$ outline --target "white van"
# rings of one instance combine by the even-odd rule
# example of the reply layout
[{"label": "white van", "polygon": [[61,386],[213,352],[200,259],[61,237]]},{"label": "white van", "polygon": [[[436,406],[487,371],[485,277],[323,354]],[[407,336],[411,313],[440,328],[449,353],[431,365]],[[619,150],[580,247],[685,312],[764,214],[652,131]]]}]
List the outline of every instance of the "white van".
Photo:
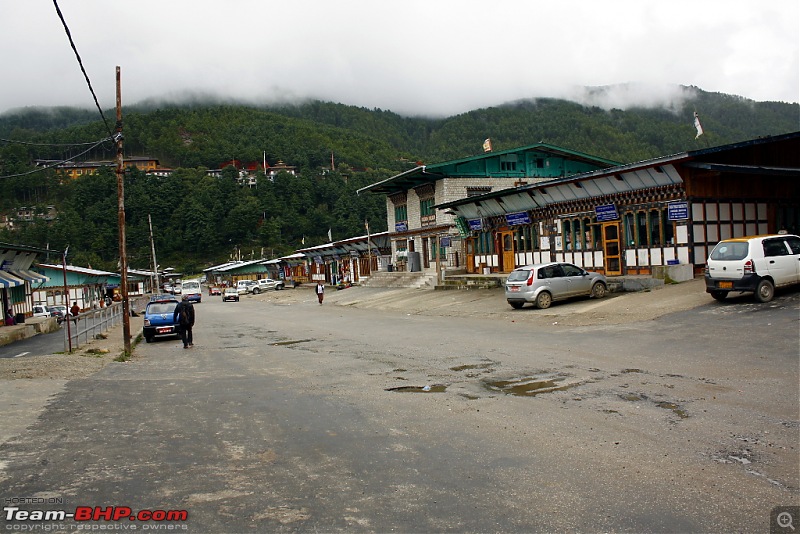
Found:
[{"label": "white van", "polygon": [[194,280],[187,280],[182,282],[181,287],[181,294],[187,296],[188,300],[192,302],[200,303],[202,298],[201,286],[200,279]]},{"label": "white van", "polygon": [[727,239],[718,243],[712,251],[706,263],[705,271],[706,291],[716,300],[724,300],[729,292],[752,292],[759,302],[768,302],[773,299],[775,288],[800,283],[800,236],[784,234]]}]

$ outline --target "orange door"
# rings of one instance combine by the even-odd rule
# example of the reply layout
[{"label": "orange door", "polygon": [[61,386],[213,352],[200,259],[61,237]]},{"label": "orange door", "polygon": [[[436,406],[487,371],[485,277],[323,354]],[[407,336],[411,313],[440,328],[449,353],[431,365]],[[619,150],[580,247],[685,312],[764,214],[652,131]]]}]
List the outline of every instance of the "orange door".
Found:
[{"label": "orange door", "polygon": [[507,231],[503,232],[500,232],[500,239],[502,247],[502,261],[501,272],[511,272],[515,267],[514,235],[513,231]]},{"label": "orange door", "polygon": [[618,221],[610,223],[604,223],[602,226],[603,240],[604,260],[605,274],[608,276],[616,276],[621,275],[621,254],[620,229]]}]

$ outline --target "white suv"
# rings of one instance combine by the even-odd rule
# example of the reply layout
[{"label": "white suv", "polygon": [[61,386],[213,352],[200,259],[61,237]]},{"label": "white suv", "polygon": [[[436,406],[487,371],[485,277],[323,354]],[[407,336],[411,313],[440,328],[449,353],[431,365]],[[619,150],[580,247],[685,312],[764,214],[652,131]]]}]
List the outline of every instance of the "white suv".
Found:
[{"label": "white suv", "polygon": [[255,294],[272,289],[276,290],[280,290],[284,289],[285,285],[283,281],[268,278],[266,279],[261,279],[256,281],[257,283],[250,288],[251,292]]},{"label": "white suv", "polygon": [[768,302],[773,299],[775,288],[800,283],[800,237],[793,235],[765,235],[729,239],[719,242],[712,251],[706,263],[705,271],[706,291],[717,300],[724,300],[730,291],[745,292],[753,292],[756,299],[761,302]]}]

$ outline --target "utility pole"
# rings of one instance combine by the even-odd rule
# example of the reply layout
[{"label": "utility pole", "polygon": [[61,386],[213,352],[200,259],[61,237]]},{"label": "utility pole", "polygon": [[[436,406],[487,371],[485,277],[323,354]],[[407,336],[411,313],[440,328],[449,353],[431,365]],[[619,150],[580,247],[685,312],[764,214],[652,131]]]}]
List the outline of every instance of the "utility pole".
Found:
[{"label": "utility pole", "polygon": [[116,123],[114,136],[116,143],[116,171],[118,195],[118,217],[119,239],[119,249],[121,276],[121,291],[123,311],[123,332],[124,354],[127,359],[131,354],[130,305],[128,296],[125,218],[124,193],[124,170],[121,98],[121,80],[120,67],[116,66]]},{"label": "utility pole", "polygon": [[154,293],[159,293],[160,283],[155,249],[154,242],[151,216],[152,215],[148,214],[149,231],[150,235],[151,249],[153,266],[155,283],[153,290]]},{"label": "utility pole", "polygon": [[[70,318],[69,293],[69,289],[67,283],[67,279],[66,258],[69,247],[68,245],[62,254],[63,284],[63,298],[66,298],[66,302],[63,301],[66,308],[65,315],[65,320],[67,329],[67,333],[69,352],[71,355],[72,351],[71,328],[70,324],[71,320]],[[77,320],[75,324],[77,325]]]}]

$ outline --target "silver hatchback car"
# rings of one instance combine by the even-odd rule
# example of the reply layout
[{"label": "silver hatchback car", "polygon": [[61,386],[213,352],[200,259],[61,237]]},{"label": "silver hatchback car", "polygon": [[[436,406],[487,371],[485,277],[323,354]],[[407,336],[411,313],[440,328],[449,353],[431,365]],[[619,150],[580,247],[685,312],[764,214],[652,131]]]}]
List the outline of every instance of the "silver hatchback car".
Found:
[{"label": "silver hatchback car", "polygon": [[570,263],[555,262],[530,265],[517,268],[510,273],[505,284],[505,296],[508,303],[515,309],[519,309],[526,303],[533,303],[537,308],[544,309],[549,308],[552,302],[578,296],[588,296],[596,298],[601,298],[606,294],[607,284],[605,276],[601,274],[587,271]]}]

